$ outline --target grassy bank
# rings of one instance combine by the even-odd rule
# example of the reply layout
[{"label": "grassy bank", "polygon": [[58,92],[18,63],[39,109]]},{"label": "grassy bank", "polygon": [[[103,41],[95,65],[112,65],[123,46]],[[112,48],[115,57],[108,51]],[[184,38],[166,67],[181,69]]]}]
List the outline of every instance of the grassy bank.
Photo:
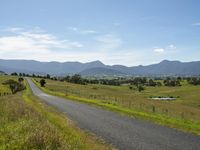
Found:
[{"label": "grassy bank", "polygon": [[[164,125],[183,130],[184,131],[194,133],[200,135],[200,122],[199,97],[198,99],[199,91],[199,87],[195,87],[187,85],[180,87],[170,88],[172,87],[149,87],[143,92],[134,91],[129,89],[128,86],[116,86],[94,85],[80,85],[63,82],[47,80],[46,88],[41,88],[47,93],[59,96],[73,100],[81,101],[82,102],[99,106],[115,111],[130,115],[136,117],[141,118],[155,122]],[[157,93],[154,95],[171,95],[179,97],[177,101],[170,101],[165,102],[157,101],[150,100],[149,98],[152,94]],[[186,96],[190,95],[194,96],[190,92],[194,93],[196,98],[186,101],[184,99],[184,94],[186,90],[187,92]],[[39,83],[35,81],[36,85]]]},{"label": "grassy bank", "polygon": [[[40,102],[37,98],[33,96],[28,85],[26,90],[13,95],[0,96],[0,149],[7,149],[11,150],[18,149],[62,149],[60,150],[69,149],[81,149],[85,150],[90,149],[94,149],[98,150],[105,149],[112,149],[112,147],[101,140],[90,134],[80,129],[63,114],[44,104]],[[1,81],[9,78],[0,76]],[[1,89],[7,88],[1,85]]]}]

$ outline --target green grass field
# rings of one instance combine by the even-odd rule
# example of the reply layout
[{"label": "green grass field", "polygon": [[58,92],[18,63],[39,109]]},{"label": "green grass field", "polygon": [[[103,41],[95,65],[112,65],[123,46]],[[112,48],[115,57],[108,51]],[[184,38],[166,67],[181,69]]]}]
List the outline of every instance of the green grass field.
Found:
[{"label": "green grass field", "polygon": [[[107,149],[113,149],[112,147],[96,137],[80,129],[70,120],[63,114],[50,107],[45,104],[40,102],[37,98],[33,96],[30,89],[27,84],[27,89],[22,92],[18,92],[17,94],[11,95],[0,96],[0,150],[8,149],[10,150],[19,149],[23,150],[36,149],[62,149],[60,150],[69,149],[81,149],[85,150],[90,149],[102,150]],[[18,78],[7,76],[0,76],[0,81],[2,82],[6,80],[11,78],[16,80]],[[8,87],[0,85],[2,91],[10,92]]]},{"label": "green grass field", "polygon": [[[47,82],[46,87],[42,89],[51,94],[60,96],[88,103],[93,104],[117,111],[125,113],[137,117],[142,118],[156,122],[165,125],[181,129],[185,131],[194,132],[192,133],[200,134],[200,86],[189,85],[185,82],[181,82],[183,86],[177,87],[167,87],[163,86],[159,87],[145,87],[145,91],[139,92],[136,90],[130,90],[128,85],[118,86],[112,86],[96,84],[81,85],[58,81],[46,80]],[[170,96],[179,97],[174,101],[165,101],[151,100],[150,97],[153,96]]]}]

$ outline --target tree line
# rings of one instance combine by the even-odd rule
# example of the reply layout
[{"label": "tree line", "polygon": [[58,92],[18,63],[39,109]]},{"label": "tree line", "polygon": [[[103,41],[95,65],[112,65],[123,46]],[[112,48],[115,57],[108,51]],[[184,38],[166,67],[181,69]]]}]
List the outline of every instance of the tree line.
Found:
[{"label": "tree line", "polygon": [[39,78],[55,80],[64,81],[72,83],[85,85],[86,84],[99,84],[108,85],[119,86],[123,84],[127,84],[134,85],[138,87],[139,85],[142,86],[154,86],[152,87],[158,86],[162,86],[162,85],[171,87],[180,86],[181,86],[181,82],[186,79],[188,83],[194,85],[200,85],[200,78],[198,77],[185,77],[183,78],[179,77],[175,77],[155,78],[137,77],[128,78],[124,77],[120,77],[113,79],[99,79],[83,78],[81,75],[77,74],[72,75],[68,75],[64,77],[60,77],[50,76],[49,74],[43,75],[28,74],[22,73],[17,74],[16,72],[10,74],[14,76],[26,77],[30,77]]},{"label": "tree line", "polygon": [[188,83],[194,85],[200,85],[200,78],[194,77],[190,78],[192,77],[188,77],[187,80]]}]

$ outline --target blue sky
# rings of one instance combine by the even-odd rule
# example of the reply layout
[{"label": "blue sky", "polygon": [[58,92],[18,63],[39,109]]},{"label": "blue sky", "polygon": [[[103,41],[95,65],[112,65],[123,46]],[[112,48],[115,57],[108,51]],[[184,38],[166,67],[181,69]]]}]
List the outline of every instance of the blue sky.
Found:
[{"label": "blue sky", "polygon": [[200,57],[200,0],[121,0],[27,0],[0,0],[0,59],[32,59],[42,61],[75,61],[86,62],[99,60],[106,64],[121,64],[129,66],[140,65],[145,65],[159,62],[164,59],[186,61],[197,61]]}]

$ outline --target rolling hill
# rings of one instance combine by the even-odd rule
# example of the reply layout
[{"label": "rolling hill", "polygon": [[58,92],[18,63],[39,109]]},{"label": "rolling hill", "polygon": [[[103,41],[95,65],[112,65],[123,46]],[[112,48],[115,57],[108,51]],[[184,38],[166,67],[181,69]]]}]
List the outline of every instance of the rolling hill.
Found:
[{"label": "rolling hill", "polygon": [[106,65],[99,61],[95,61],[86,63],[76,62],[62,62],[64,63],[58,62],[41,62],[33,60],[6,60],[0,59],[0,70],[1,70],[7,73],[17,72],[41,74],[62,75],[79,73],[83,75],[145,75],[196,75],[200,75],[200,61],[188,62],[173,61],[165,60],[157,64],[155,64],[144,66],[137,66],[129,67],[121,65]]},{"label": "rolling hill", "polygon": [[121,76],[126,74],[121,72],[120,71],[108,68],[98,67],[94,68],[92,68],[86,69],[78,73],[81,75],[86,76],[95,76],[99,75],[100,76],[104,75],[107,76],[119,75]]}]

